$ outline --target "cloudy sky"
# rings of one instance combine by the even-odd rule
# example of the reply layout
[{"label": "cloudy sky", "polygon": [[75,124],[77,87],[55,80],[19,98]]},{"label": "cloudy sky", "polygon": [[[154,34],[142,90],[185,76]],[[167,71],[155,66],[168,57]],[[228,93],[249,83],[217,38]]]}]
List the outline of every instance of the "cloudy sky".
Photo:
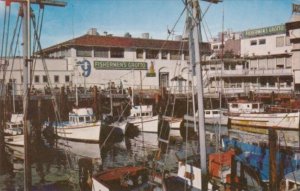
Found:
[{"label": "cloudy sky", "polygon": [[[42,35],[41,39],[43,48],[82,35],[90,28],[97,28],[98,32],[102,35],[105,31],[116,36],[123,36],[127,31],[134,37],[140,37],[142,33],[148,32],[152,38],[166,39],[168,35],[167,30],[172,28],[178,19],[179,21],[174,30],[174,35],[182,35],[184,28],[185,14],[179,20],[179,17],[184,7],[183,0],[65,0],[68,4],[65,8],[51,7],[46,7],[45,11]],[[299,0],[223,0],[223,2],[216,5],[212,3],[204,17],[205,23],[203,38],[205,41],[212,36],[216,36],[216,34],[222,30],[222,17],[224,9],[224,28],[236,31],[241,31],[249,29],[270,26],[285,23],[290,19],[292,3],[300,3]],[[2,42],[2,38],[4,15],[4,2],[0,1],[0,43]],[[18,4],[12,5],[11,32],[15,23],[18,8]],[[210,3],[205,2],[201,2],[201,7],[203,11],[207,9]],[[38,14],[38,7],[33,5],[36,15]]]}]

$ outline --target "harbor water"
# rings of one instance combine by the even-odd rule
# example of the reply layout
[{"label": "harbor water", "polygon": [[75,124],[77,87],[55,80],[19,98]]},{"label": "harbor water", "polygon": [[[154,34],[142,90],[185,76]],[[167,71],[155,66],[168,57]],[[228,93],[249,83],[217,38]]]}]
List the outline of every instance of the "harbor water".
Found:
[{"label": "harbor water", "polygon": [[[107,169],[111,169],[116,167],[145,164],[150,168],[153,163],[158,160],[156,154],[159,148],[157,141],[157,134],[147,133],[141,133],[135,138],[120,137],[109,140],[105,145],[67,141],[59,139],[47,139],[43,137],[39,139],[32,140],[31,149],[31,164],[32,190],[55,190],[59,191],[74,190],[79,190],[79,176],[78,159],[88,157],[93,158],[94,169],[94,173]],[[5,163],[0,170],[0,191],[14,191],[23,190],[24,186],[23,183],[24,178],[23,161],[24,157],[22,149],[14,148],[5,148],[5,152],[0,154]],[[161,155],[160,160],[163,165],[160,170],[167,170],[176,174],[177,168],[177,162],[176,153],[186,153],[191,154],[197,152],[198,144],[198,140],[189,140],[185,141],[180,138],[172,139],[169,144],[164,147],[165,152]],[[215,141],[207,141],[208,152],[213,152],[215,145]],[[208,127],[211,132],[216,132],[214,127]]]}]

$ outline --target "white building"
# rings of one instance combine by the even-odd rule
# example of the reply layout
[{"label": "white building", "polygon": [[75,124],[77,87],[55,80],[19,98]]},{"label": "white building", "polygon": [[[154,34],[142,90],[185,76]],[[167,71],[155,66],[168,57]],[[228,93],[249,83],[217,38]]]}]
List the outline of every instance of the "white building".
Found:
[{"label": "white building", "polygon": [[205,62],[203,67],[206,74],[210,80],[206,88],[207,95],[216,96],[220,93],[230,96],[243,95],[247,95],[251,92],[256,93],[278,93],[289,94],[293,93],[295,89],[294,76],[293,70],[297,64],[292,62],[293,56],[292,45],[288,36],[286,36],[286,32],[285,25],[275,25],[277,26],[264,27],[266,28],[253,29],[242,32],[242,37],[240,40],[240,59],[224,57],[224,59],[217,59]]},{"label": "white building", "polygon": [[[126,34],[126,37],[115,37],[111,35],[100,36],[94,28],[84,35],[55,45],[35,54],[40,58],[33,59],[33,64],[35,68],[32,80],[33,86],[37,89],[42,89],[46,85],[48,80],[43,67],[43,60],[41,57],[47,58],[45,60],[49,73],[50,80],[54,87],[68,86],[73,87],[75,85],[88,88],[95,85],[103,87],[107,86],[109,82],[113,82],[118,86],[140,88],[142,84],[143,89],[158,89],[161,87],[172,89],[172,86],[177,86],[176,82],[171,80],[176,76],[180,76],[187,80],[188,78],[188,64],[189,59],[188,44],[186,40],[177,41],[149,39],[149,33],[142,34],[142,38],[131,38],[131,35]],[[7,73],[6,81],[15,81],[19,93],[22,88],[22,60],[20,58],[15,60],[13,65],[13,59],[9,59],[8,72],[14,64],[11,80]],[[210,53],[210,45],[207,43],[201,43],[201,49],[202,53],[206,54]],[[180,86],[179,90],[183,92],[186,88]],[[185,84],[179,83],[183,86],[187,84],[187,81]]]}]

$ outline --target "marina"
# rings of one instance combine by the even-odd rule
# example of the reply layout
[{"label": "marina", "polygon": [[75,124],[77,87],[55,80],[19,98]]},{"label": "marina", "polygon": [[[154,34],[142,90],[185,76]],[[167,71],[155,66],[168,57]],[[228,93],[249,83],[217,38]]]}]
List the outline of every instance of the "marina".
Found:
[{"label": "marina", "polygon": [[[203,191],[251,190],[292,191],[300,189],[300,66],[300,4],[288,0],[292,11],[284,10],[291,16],[287,20],[264,27],[224,30],[227,7],[233,3],[226,0],[180,0],[173,7],[179,17],[171,28],[167,27],[167,39],[156,38],[145,32],[139,37],[129,32],[122,35],[112,34],[106,31],[100,32],[99,28],[82,28],[79,35],[74,33],[75,7],[81,3],[92,11],[95,5],[63,0],[0,0],[0,116],[0,191],[16,190],[33,191],[43,190],[64,191]],[[218,17],[222,18],[222,28],[215,37],[207,38],[207,30],[214,25],[206,23],[207,13],[219,9]],[[66,23],[72,20],[72,37],[58,37],[66,26],[61,26],[60,32],[54,27],[63,14],[72,16],[64,18]],[[103,7],[115,5],[102,11],[125,9],[124,5],[119,7],[113,2],[101,0]],[[127,8],[149,4],[148,0],[142,3],[131,0]],[[109,16],[112,23],[119,14],[114,14]],[[46,40],[51,42],[45,47],[41,44]],[[77,22],[87,24],[89,19],[81,20]],[[121,18],[117,25],[123,30]],[[45,14],[44,21],[44,11],[49,9],[53,12]],[[106,18],[98,9],[96,13]],[[53,29],[57,34],[48,35]],[[150,23],[151,28],[155,28],[156,24]],[[124,15],[135,15],[129,11]],[[166,7],[171,2],[163,2]],[[128,28],[131,21],[127,20]],[[84,14],[85,9],[79,9]]]}]

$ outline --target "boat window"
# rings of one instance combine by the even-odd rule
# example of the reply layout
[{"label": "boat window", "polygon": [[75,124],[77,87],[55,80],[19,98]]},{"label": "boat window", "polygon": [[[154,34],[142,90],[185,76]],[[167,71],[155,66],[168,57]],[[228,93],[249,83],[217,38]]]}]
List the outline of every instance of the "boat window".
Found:
[{"label": "boat window", "polygon": [[247,105],[248,109],[250,106],[248,103]]},{"label": "boat window", "polygon": [[88,117],[85,117],[85,121],[88,122],[90,122],[90,117],[86,116]]},{"label": "boat window", "polygon": [[213,114],[219,114],[219,111],[213,111]]},{"label": "boat window", "polygon": [[142,116],[146,116],[146,113],[142,113]]},{"label": "boat window", "polygon": [[238,108],[238,104],[232,104],[232,108]]},{"label": "boat window", "polygon": [[206,111],[205,114],[210,114],[210,111]]},{"label": "boat window", "polygon": [[258,108],[258,104],[253,104],[252,107],[253,109],[257,109]]},{"label": "boat window", "polygon": [[79,122],[84,122],[84,117],[79,117]]}]

